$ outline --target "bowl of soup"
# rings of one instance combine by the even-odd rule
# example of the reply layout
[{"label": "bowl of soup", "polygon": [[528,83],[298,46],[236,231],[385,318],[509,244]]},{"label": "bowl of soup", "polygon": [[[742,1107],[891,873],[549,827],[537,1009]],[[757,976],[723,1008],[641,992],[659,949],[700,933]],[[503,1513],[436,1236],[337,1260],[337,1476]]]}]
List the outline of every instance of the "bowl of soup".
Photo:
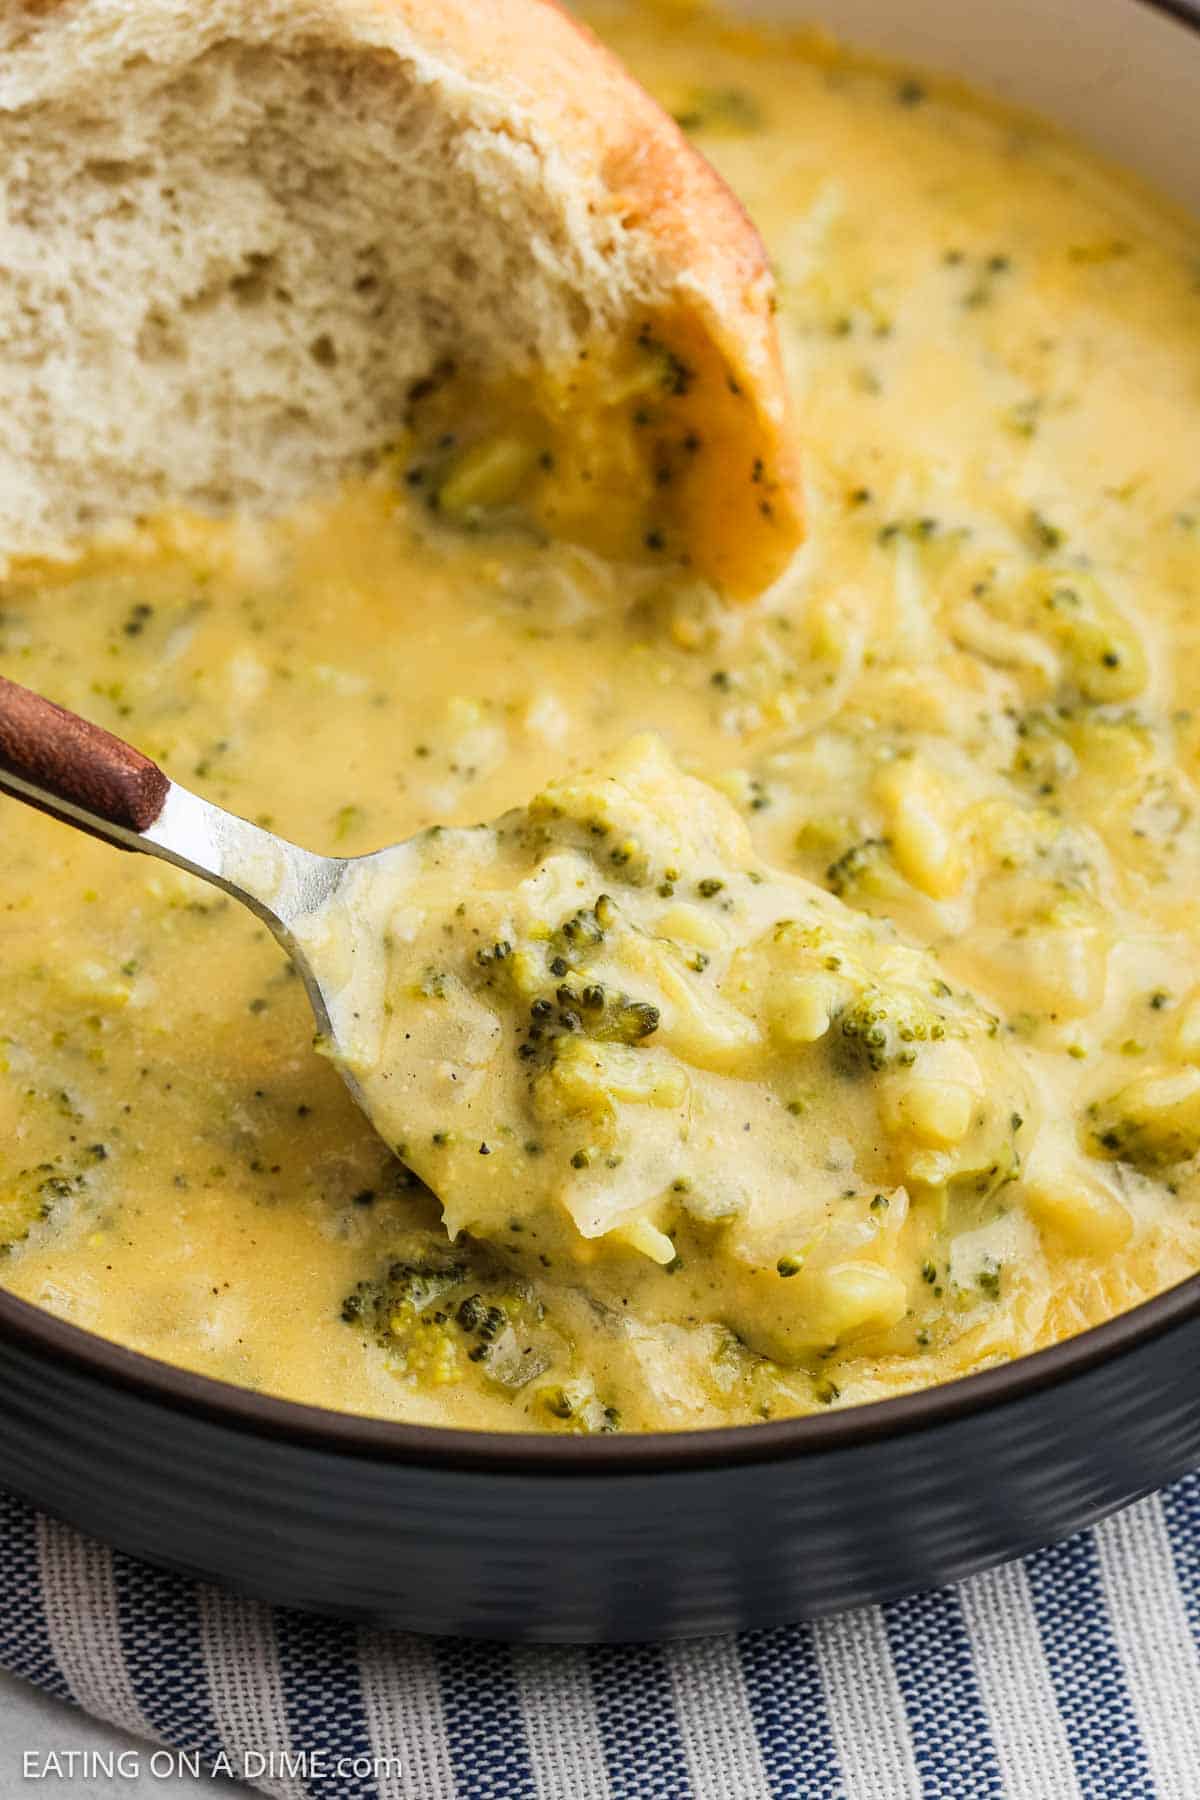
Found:
[{"label": "bowl of soup", "polygon": [[613,8],[596,25],[744,200],[771,252],[785,358],[805,448],[809,536],[792,570],[757,604],[730,609],[700,581],[614,560],[516,526],[452,443],[390,446],[363,477],[266,522],[165,511],[55,567],[13,565],[0,600],[0,669],[143,745],[175,779],[299,842],[343,856],[444,829],[431,864],[449,905],[435,938],[389,898],[388,969],[370,1042],[410,1025],[443,1085],[408,1100],[388,1145],[365,1123],[313,1035],[302,986],[259,923],[189,877],[6,810],[4,1102],[13,1147],[0,1196],[0,1400],[6,1485],[120,1548],[270,1599],[430,1631],[569,1642],[695,1634],[803,1618],[957,1578],[1076,1529],[1188,1468],[1200,1455],[1200,1408],[1188,1373],[1200,1346],[1200,793],[1200,224],[1200,17],[1125,0],[969,15],[935,0],[895,11],[858,0],[830,35],[806,5],[719,16]]}]

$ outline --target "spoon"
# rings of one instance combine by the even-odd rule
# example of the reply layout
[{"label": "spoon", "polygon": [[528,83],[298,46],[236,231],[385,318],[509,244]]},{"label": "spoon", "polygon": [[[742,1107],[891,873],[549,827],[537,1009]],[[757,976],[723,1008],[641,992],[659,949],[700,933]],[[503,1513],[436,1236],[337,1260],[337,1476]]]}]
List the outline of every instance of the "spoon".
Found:
[{"label": "spoon", "polygon": [[[386,849],[358,858],[328,858],[298,846],[211,803],[169,779],[152,760],[115,735],[10,680],[0,677],[0,791],[117,847],[156,856],[212,884],[249,908],[272,932],[301,975],[321,1036],[337,1049],[329,999],[293,930],[295,922],[330,903],[350,868],[389,854]],[[364,1097],[352,1075],[335,1059],[355,1099],[365,1109]]]}]

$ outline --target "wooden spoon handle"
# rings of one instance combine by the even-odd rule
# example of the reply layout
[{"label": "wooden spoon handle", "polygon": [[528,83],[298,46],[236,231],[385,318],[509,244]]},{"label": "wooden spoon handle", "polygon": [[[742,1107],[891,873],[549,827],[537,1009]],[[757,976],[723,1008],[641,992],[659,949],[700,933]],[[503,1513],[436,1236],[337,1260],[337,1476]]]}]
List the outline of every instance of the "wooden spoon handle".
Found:
[{"label": "wooden spoon handle", "polygon": [[159,818],[171,784],[161,770],[147,757],[117,737],[18,684],[0,677],[0,787],[40,809],[119,843],[104,826],[141,834]]}]

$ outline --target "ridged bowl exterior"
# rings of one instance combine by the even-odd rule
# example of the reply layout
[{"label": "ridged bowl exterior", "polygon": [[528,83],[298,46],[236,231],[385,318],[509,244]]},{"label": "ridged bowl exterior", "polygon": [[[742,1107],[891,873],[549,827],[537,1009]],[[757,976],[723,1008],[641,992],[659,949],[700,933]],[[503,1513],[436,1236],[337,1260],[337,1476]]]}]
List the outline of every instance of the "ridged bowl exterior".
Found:
[{"label": "ridged bowl exterior", "polygon": [[713,1432],[590,1440],[439,1431],[335,1415],[245,1393],[147,1361],[7,1299],[0,1318],[0,1479],[38,1505],[126,1551],[278,1603],[363,1617],[414,1631],[563,1643],[718,1633],[810,1617],[948,1581],[1067,1534],[1200,1462],[1200,1278],[1121,1319],[1014,1365],[896,1401],[802,1420]]},{"label": "ridged bowl exterior", "polygon": [[[116,1347],[0,1291],[0,1484],[125,1551],[281,1604],[327,1610],[424,1632],[561,1643],[686,1636],[803,1619],[945,1582],[1066,1535],[1200,1463],[1200,1276],[1109,1324],[1009,1367],[872,1407],[717,1432],[594,1439],[509,1437],[414,1428],[317,1411],[179,1372]],[[949,0],[730,0],[747,11],[799,19],[817,13],[894,55],[948,65],[1058,116],[1192,205],[1200,201],[1200,11],[1191,0],[1002,0],[977,8]]]}]

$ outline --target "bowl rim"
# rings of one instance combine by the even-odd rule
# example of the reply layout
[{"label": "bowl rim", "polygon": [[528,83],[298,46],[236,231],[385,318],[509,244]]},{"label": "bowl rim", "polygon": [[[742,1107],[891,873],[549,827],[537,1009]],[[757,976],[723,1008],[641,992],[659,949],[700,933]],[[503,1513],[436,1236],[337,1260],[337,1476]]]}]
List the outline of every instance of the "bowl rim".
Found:
[{"label": "bowl rim", "polygon": [[114,1342],[0,1288],[0,1351],[5,1344],[70,1367],[78,1376],[220,1428],[337,1456],[402,1466],[550,1477],[607,1477],[741,1466],[854,1450],[927,1430],[1025,1399],[1136,1352],[1147,1344],[1200,1318],[1200,1272],[1123,1312],[1062,1341],[978,1372],[871,1402],[772,1421],[678,1430],[582,1435],[424,1425],[337,1410],[264,1393],[177,1366]]},{"label": "bowl rim", "polygon": [[[300,1448],[401,1466],[470,1470],[480,1473],[592,1478],[741,1466],[866,1447],[1019,1401],[1134,1353],[1150,1342],[1200,1317],[1200,1271],[1122,1313],[1059,1342],[982,1371],[847,1408],[759,1423],[588,1437],[571,1434],[487,1431],[417,1424],[339,1411],[263,1393],[177,1366],[121,1345],[0,1288],[0,1343],[67,1366],[80,1376],[222,1428]],[[1140,4],[1200,35],[1200,0],[1137,0]]]}]

